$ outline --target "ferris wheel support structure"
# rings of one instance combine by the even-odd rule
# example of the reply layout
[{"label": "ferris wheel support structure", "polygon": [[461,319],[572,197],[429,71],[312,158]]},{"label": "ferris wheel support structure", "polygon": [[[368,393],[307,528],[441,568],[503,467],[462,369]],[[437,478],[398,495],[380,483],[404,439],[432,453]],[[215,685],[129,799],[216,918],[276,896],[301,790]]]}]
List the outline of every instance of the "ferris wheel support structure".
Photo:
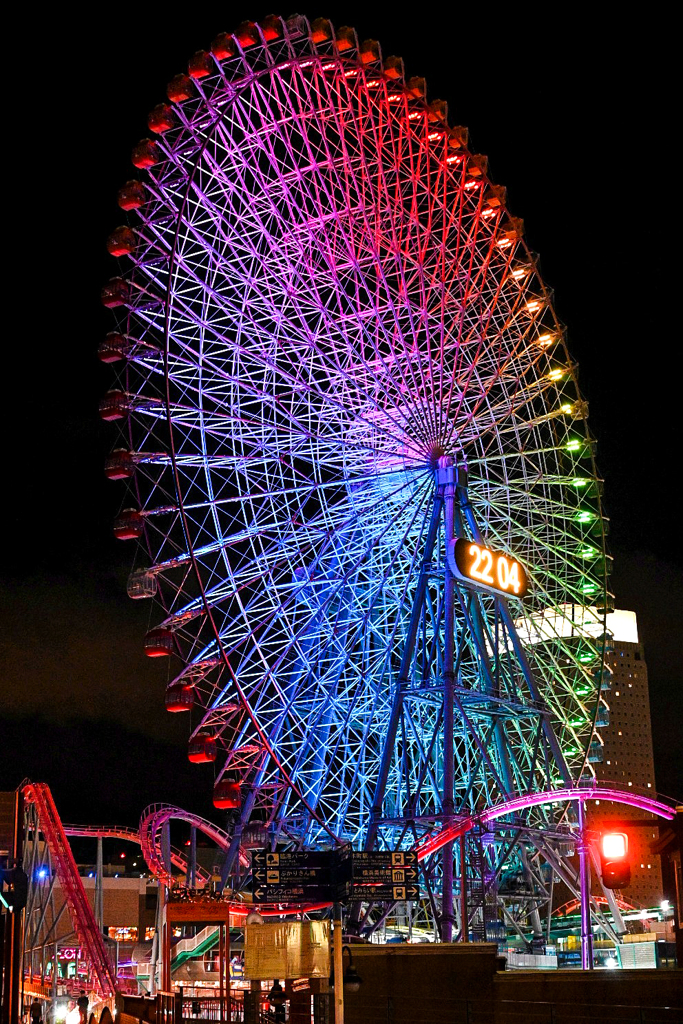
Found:
[{"label": "ferris wheel support structure", "polygon": [[[502,792],[511,800],[516,794],[510,755],[507,750],[504,724],[509,712],[509,702],[501,702],[496,690],[500,649],[487,644],[485,617],[478,605],[478,590],[457,584],[445,553],[457,536],[470,538],[479,545],[485,545],[467,494],[467,468],[456,465],[454,459],[444,455],[436,468],[432,515],[409,622],[378,781],[373,802],[373,812],[364,848],[372,849],[382,828],[395,832],[397,820],[383,821],[380,813],[384,803],[391,759],[406,709],[412,695],[410,681],[414,674],[418,625],[426,612],[427,579],[434,564],[443,567],[437,572],[443,587],[443,666],[440,680],[431,680],[432,695],[441,690],[442,709],[433,741],[442,745],[443,780],[440,820],[447,823],[457,818],[454,792],[455,734],[466,731],[480,757],[470,767],[470,778],[464,781],[469,792],[474,777],[485,768],[496,774]],[[544,778],[540,788],[549,788],[557,776],[567,785],[572,781],[532,669],[524,652],[505,598],[495,597],[495,613],[507,633],[506,655],[514,657],[528,690],[528,699],[516,694],[516,714],[521,710],[538,715],[538,736],[543,735],[545,750],[540,742],[536,747],[536,762],[528,771],[538,779],[539,770]],[[463,700],[467,694],[457,684],[459,665],[455,647],[462,653],[465,647],[462,635],[456,646],[456,609],[458,605],[464,612],[492,700],[485,709],[486,728],[481,730],[467,714]],[[441,896],[440,933],[443,941],[452,941],[454,922],[454,841],[450,840],[441,848]],[[459,851],[461,917],[468,900],[462,880],[466,838],[463,832]],[[519,848],[525,878],[533,882],[527,856],[518,839],[507,855]],[[535,932],[542,930],[537,907],[531,910]],[[537,850],[544,852],[531,831],[527,839]],[[437,536],[442,537],[443,551],[435,558]],[[416,802],[420,798],[419,789],[411,794]],[[466,938],[461,920],[460,937]]]},{"label": "ferris wheel support structure", "polygon": [[[444,614],[445,618],[443,684],[444,689],[443,774],[443,793],[442,804],[444,816],[452,815],[455,809],[454,798],[454,780],[455,752],[454,748],[455,656],[455,583],[452,571],[444,556]],[[455,469],[452,465],[452,459],[443,456],[439,461],[440,467],[437,473],[437,486],[443,490],[444,528],[444,546],[446,551],[454,537]],[[443,942],[451,942],[453,933],[453,846],[449,844],[444,848],[442,870],[442,909],[441,934]],[[463,924],[462,935],[467,931]]]}]

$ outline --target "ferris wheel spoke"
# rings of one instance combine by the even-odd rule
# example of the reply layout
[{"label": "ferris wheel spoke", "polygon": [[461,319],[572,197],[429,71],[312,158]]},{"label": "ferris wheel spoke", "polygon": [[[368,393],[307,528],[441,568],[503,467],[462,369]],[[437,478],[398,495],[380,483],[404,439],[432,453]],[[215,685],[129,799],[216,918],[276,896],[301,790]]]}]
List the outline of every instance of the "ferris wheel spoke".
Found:
[{"label": "ferris wheel spoke", "polygon": [[[365,424],[375,432],[386,435],[386,442],[391,444],[395,435],[393,428],[399,426],[386,418],[382,422],[361,412],[355,416],[357,422]],[[172,421],[184,426],[191,426],[201,429],[211,429],[211,422],[207,422],[206,412],[194,423],[189,422],[188,415],[192,412],[191,408],[176,403],[171,414]],[[265,396],[274,413],[280,413],[283,408],[283,400],[279,397],[276,402],[261,388],[254,386],[252,393],[255,409],[258,408],[257,400],[263,401]],[[248,393],[250,389],[243,374],[226,375],[223,371],[221,375],[228,385],[237,385]],[[201,383],[180,380],[177,385],[186,392],[195,392],[198,396],[202,395]],[[301,425],[302,437],[310,441],[324,440],[324,435],[316,435],[311,429],[310,425]],[[404,438],[405,458],[419,458],[418,452],[410,453],[411,442]],[[216,413],[217,422],[225,421],[227,431],[229,422],[238,422],[238,418]],[[342,405],[334,400],[330,403],[331,409],[338,408],[342,412]],[[250,419],[243,414],[240,419],[245,425],[249,425]],[[310,395],[310,389],[301,389],[304,395]],[[291,394],[297,394],[298,387]],[[368,440],[368,450],[372,450]],[[206,365],[211,366],[210,358]],[[277,429],[283,430],[282,425]]]},{"label": "ferris wheel spoke", "polygon": [[[365,541],[360,548],[357,562],[352,562],[347,569],[345,577],[337,582],[336,586],[330,588],[329,592],[320,608],[316,609],[316,619],[320,612],[338,596],[339,589],[347,585],[349,574],[356,571],[365,559],[367,555],[367,545]],[[266,628],[269,622],[278,622],[281,614],[298,597],[305,587],[305,583],[287,598],[282,597],[280,601],[274,609],[268,609],[268,613],[265,619],[259,619],[260,626],[251,628]],[[381,580],[377,587],[377,594],[381,594],[383,587]],[[417,512],[413,513],[413,518],[417,521],[419,506]],[[302,636],[309,627],[304,624]],[[387,572],[387,578],[393,564],[391,562]],[[372,609],[372,597],[370,605],[366,617]],[[287,649],[281,654],[281,658],[286,657]],[[249,639],[253,640],[255,638],[250,636]]]},{"label": "ferris wheel spoke", "polygon": [[[555,593],[564,592],[568,587],[576,604],[584,604],[587,596],[598,591],[596,576],[590,577],[588,569],[572,560],[572,555],[582,543],[574,534],[568,532],[561,526],[564,533],[560,534],[557,524],[551,520],[553,532],[548,531],[545,537],[537,530],[532,531],[519,523],[517,527],[518,543],[522,549],[528,546],[533,553],[533,557],[536,567],[532,572],[534,583],[549,604],[553,603],[553,593],[550,588],[554,585]],[[509,543],[507,536],[498,532],[495,525],[495,519],[488,517],[489,534],[505,546]],[[558,534],[563,542],[558,544]],[[560,576],[560,570],[564,570],[565,574]],[[562,525],[567,521],[562,517]],[[502,519],[504,507],[500,513]]]},{"label": "ferris wheel spoke", "polygon": [[[293,770],[293,777],[298,777],[297,775]],[[349,710],[349,714],[351,714],[351,711],[353,710]],[[368,718],[369,723],[370,722],[370,718]]]},{"label": "ferris wheel spoke", "polygon": [[[351,169],[356,168],[364,173],[366,179],[368,179],[368,164],[365,159],[359,164],[354,164],[346,153],[342,168],[348,173]],[[413,375],[411,380],[405,380],[404,376],[401,382],[403,386],[411,386],[412,393],[416,393],[416,383],[422,387],[417,393],[425,392],[426,380],[423,375],[421,380],[416,382]],[[396,228],[400,229],[400,218],[398,222],[393,221],[393,238],[394,248],[398,248],[401,240],[396,238]],[[409,325],[409,336],[415,336],[417,325],[414,318]],[[384,274],[382,282],[385,294],[391,296],[391,290],[388,285]],[[402,289],[404,293],[408,292],[404,271],[401,277]],[[357,173],[353,180],[353,187],[359,192],[358,177]],[[392,201],[385,189],[385,195],[388,207]],[[394,299],[394,316],[397,322],[398,314]],[[370,230],[373,226],[366,221],[366,230]],[[388,338],[389,344],[393,349],[393,338]],[[424,365],[421,360],[420,369],[422,373]],[[409,364],[408,369],[412,370],[413,365]],[[419,263],[415,269],[420,270]],[[380,262],[379,255],[376,262]],[[342,187],[346,184],[341,182]],[[431,427],[435,426],[432,421]]]},{"label": "ferris wheel spoke", "polygon": [[[411,380],[407,382],[404,376],[400,383],[405,387],[410,386],[411,393],[425,394],[433,393],[433,388],[427,388],[428,382],[423,373],[423,363],[420,359],[419,366],[421,373],[421,379],[417,382],[411,371]],[[396,230],[400,231],[400,218],[397,225],[396,220],[392,218],[392,240],[397,248],[401,242]],[[348,175],[354,165],[349,159],[349,153],[345,152],[345,158],[342,166]],[[381,180],[384,187],[384,197],[388,206],[393,203],[393,197],[389,195],[383,175]],[[392,312],[395,322],[399,323],[399,315],[395,300],[392,304]],[[408,336],[415,336],[416,323],[412,316],[409,325],[410,331]],[[364,182],[368,177],[368,170],[367,161],[358,166],[364,173]],[[407,294],[406,277],[404,272],[401,278],[401,282],[404,294]],[[382,282],[386,295],[391,295],[385,276]],[[360,191],[357,175],[354,183],[356,191]],[[436,424],[433,419],[428,425],[434,431]],[[342,126],[338,125],[340,137],[344,138]],[[367,232],[371,228],[366,219],[365,228]],[[390,338],[389,343],[392,349],[394,339]],[[408,363],[408,368],[412,371],[413,363]]]},{"label": "ferris wheel spoke", "polygon": [[[294,279],[300,276],[300,270],[295,266],[290,266],[289,271],[289,275]],[[315,282],[301,279],[300,284],[307,288],[315,287]],[[264,194],[271,195],[271,190],[264,182]],[[335,270],[335,275],[338,270],[338,266],[330,265],[330,273]],[[298,318],[301,323],[306,323],[306,317],[302,315]],[[311,344],[314,344],[315,333],[310,332]],[[218,219],[221,224],[224,222],[224,218],[217,214]],[[336,286],[336,276],[333,276],[332,281],[333,286]],[[324,311],[324,303],[320,302],[320,309]],[[262,227],[263,234],[266,235],[266,228]],[[281,216],[280,211],[277,211],[278,216]],[[222,172],[220,176],[222,179]]]},{"label": "ferris wheel spoke", "polygon": [[[512,417],[518,409],[524,409],[531,399],[542,392],[543,388],[550,391],[550,384],[541,380],[534,383],[533,390],[526,394],[520,392],[518,383],[521,374],[532,372],[539,357],[537,353],[530,353],[535,358],[526,360],[523,369],[518,367],[515,374],[515,389],[512,396],[506,395],[498,402],[498,407],[490,405],[490,398],[494,388],[502,386],[507,371],[518,357],[518,350],[513,348],[508,358],[501,363],[494,365],[488,376],[482,379],[479,372],[483,359],[484,345],[480,341],[477,351],[468,368],[466,380],[453,379],[453,393],[460,396],[454,419],[457,422],[465,405],[465,396],[469,393],[471,381],[475,378],[479,384],[474,400],[467,404],[467,419],[476,424],[475,430],[468,439],[470,443],[480,441],[482,436],[488,431],[495,430],[498,436],[501,431],[501,422]],[[517,343],[526,355],[529,351],[525,344],[525,340],[522,336]],[[485,418],[481,413],[486,407],[489,415]]]}]

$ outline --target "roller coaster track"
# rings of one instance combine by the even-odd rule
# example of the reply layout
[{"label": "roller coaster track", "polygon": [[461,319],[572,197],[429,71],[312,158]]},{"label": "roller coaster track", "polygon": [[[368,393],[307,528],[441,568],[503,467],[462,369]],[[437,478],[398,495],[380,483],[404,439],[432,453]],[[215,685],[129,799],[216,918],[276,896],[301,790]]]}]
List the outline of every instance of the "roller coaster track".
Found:
[{"label": "roller coaster track", "polygon": [[486,808],[477,814],[451,822],[422,838],[415,848],[420,861],[471,830],[477,825],[486,826],[496,820],[536,806],[555,803],[597,800],[605,800],[637,808],[671,821],[675,816],[675,802],[665,803],[627,789],[618,788],[618,784],[591,781],[590,784],[529,793]]},{"label": "roller coaster track", "polygon": [[[140,830],[126,827],[106,826],[84,826],[69,824],[63,826],[66,836],[93,838],[113,838],[134,843],[142,847]],[[172,865],[185,874],[187,871],[187,858],[180,849],[170,846],[170,857]],[[164,868],[160,858],[157,854],[154,860],[155,866],[159,868],[159,874],[153,869],[149,859],[145,855],[145,860],[150,871],[158,878],[163,881],[167,881],[168,872]],[[198,885],[203,886],[207,884],[211,878],[210,874],[198,865],[196,871],[196,880]]]},{"label": "roller coaster track", "polygon": [[[209,838],[223,851],[227,853],[233,838],[222,829],[205,819],[173,805],[163,804],[154,804],[144,810],[140,820],[138,843],[139,841],[144,858],[152,874],[166,885],[172,885],[173,879],[164,863],[160,839],[163,827],[172,819],[179,819],[197,829]],[[246,856],[242,855],[243,863],[248,864]],[[210,876],[206,874],[206,881],[210,880]],[[185,860],[183,860],[183,870],[185,870]],[[171,861],[175,863],[172,852]]]},{"label": "roller coaster track", "polygon": [[36,810],[39,826],[49,850],[78,941],[91,967],[94,986],[97,993],[103,1000],[113,999],[117,985],[116,977],[108,957],[103,938],[93,914],[66,835],[47,784],[28,782],[23,787],[23,795],[25,802],[33,804]]}]

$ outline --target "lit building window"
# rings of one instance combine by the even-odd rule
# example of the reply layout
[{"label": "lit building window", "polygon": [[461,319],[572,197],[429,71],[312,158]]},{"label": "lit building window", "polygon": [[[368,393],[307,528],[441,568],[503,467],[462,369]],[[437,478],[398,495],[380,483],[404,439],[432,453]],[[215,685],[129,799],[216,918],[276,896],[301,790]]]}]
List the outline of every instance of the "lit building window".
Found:
[{"label": "lit building window", "polygon": [[138,929],[135,927],[108,927],[108,938],[121,942],[136,942],[138,937]]}]

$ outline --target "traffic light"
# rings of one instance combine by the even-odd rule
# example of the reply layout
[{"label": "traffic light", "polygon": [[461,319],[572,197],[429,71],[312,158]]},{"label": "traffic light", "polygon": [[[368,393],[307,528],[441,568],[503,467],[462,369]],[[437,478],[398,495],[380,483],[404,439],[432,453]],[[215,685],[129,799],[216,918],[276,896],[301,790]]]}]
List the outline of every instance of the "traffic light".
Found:
[{"label": "traffic light", "polygon": [[624,833],[606,833],[601,836],[600,845],[600,856],[602,881],[605,888],[614,889],[621,889],[629,885],[631,877],[631,871],[628,856],[628,836]]}]

